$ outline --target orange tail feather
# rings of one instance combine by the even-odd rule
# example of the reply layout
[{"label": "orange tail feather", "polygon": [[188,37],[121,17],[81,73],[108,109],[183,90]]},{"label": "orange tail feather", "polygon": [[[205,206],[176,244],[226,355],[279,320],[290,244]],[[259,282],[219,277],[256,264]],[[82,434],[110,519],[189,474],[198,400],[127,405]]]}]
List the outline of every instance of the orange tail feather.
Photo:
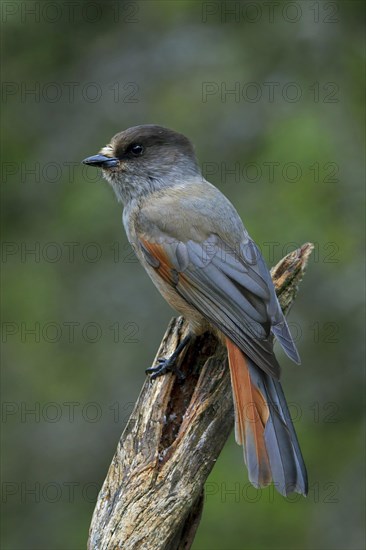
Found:
[{"label": "orange tail feather", "polygon": [[264,486],[269,484],[272,480],[271,470],[264,435],[265,426],[270,414],[268,406],[264,397],[260,391],[252,382],[246,358],[242,351],[228,339],[226,339],[230,370],[233,394],[235,414],[235,435],[237,443],[243,446],[244,456],[248,468],[250,481],[256,486]]}]

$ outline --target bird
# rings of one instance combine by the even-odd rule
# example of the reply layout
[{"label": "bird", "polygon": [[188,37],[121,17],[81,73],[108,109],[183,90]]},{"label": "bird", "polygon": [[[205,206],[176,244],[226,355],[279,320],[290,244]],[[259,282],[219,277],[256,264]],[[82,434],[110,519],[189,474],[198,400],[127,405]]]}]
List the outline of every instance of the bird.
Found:
[{"label": "bird", "polygon": [[295,492],[306,496],[308,491],[307,472],[280,381],[280,366],[274,352],[274,338],[278,341],[289,358],[296,363],[300,363],[299,355],[279,303],[269,271],[258,247],[249,235],[236,209],[220,190],[202,176],[192,142],[181,133],[155,124],[146,124],[129,128],[116,134],[98,153],[83,160],[84,164],[102,169],[103,176],[113,188],[118,202],[123,204],[123,223],[128,240],[140,262],[166,301],[189,321],[189,332],[170,357],[160,359],[156,366],[146,370],[153,379],[173,370],[177,358],[192,337],[210,330],[226,345],[234,405],[236,442],[242,446],[249,479],[254,488],[262,488],[272,483],[283,497]]}]

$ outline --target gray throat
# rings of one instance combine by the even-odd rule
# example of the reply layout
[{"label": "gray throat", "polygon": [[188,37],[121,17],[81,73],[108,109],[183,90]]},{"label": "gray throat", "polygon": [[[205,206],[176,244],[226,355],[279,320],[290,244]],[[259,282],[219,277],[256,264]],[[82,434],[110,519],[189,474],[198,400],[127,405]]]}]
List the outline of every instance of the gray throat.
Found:
[{"label": "gray throat", "polygon": [[122,202],[125,206],[132,201],[136,200],[163,189],[186,185],[192,182],[196,183],[205,180],[200,173],[187,173],[183,175],[181,170],[172,170],[167,174],[160,177],[156,177],[152,175],[140,175],[124,173],[122,179],[120,173],[103,170],[103,177],[109,182],[113,189],[117,198],[118,202]]}]

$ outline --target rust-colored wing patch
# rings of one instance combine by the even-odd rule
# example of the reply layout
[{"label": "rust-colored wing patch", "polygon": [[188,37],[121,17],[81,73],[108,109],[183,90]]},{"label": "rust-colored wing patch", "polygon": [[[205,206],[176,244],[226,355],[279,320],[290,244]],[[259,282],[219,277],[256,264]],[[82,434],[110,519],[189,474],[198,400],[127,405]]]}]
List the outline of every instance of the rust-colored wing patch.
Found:
[{"label": "rust-colored wing patch", "polygon": [[141,249],[147,261],[159,274],[166,282],[174,286],[177,284],[177,272],[172,265],[166,252],[161,244],[156,243],[152,243],[140,237]]}]

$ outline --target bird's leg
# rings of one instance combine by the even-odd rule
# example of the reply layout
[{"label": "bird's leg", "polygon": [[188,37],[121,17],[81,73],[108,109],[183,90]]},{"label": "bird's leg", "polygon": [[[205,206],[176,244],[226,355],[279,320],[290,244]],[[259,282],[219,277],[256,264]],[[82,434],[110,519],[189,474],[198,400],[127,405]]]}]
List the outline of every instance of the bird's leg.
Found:
[{"label": "bird's leg", "polygon": [[176,361],[178,357],[183,350],[191,339],[192,335],[188,334],[179,344],[175,350],[170,357],[166,358],[159,358],[157,366],[151,367],[145,370],[146,374],[151,374],[150,379],[153,380],[162,375],[168,372],[172,372],[176,374],[180,379],[184,379],[184,375],[176,366]]}]

